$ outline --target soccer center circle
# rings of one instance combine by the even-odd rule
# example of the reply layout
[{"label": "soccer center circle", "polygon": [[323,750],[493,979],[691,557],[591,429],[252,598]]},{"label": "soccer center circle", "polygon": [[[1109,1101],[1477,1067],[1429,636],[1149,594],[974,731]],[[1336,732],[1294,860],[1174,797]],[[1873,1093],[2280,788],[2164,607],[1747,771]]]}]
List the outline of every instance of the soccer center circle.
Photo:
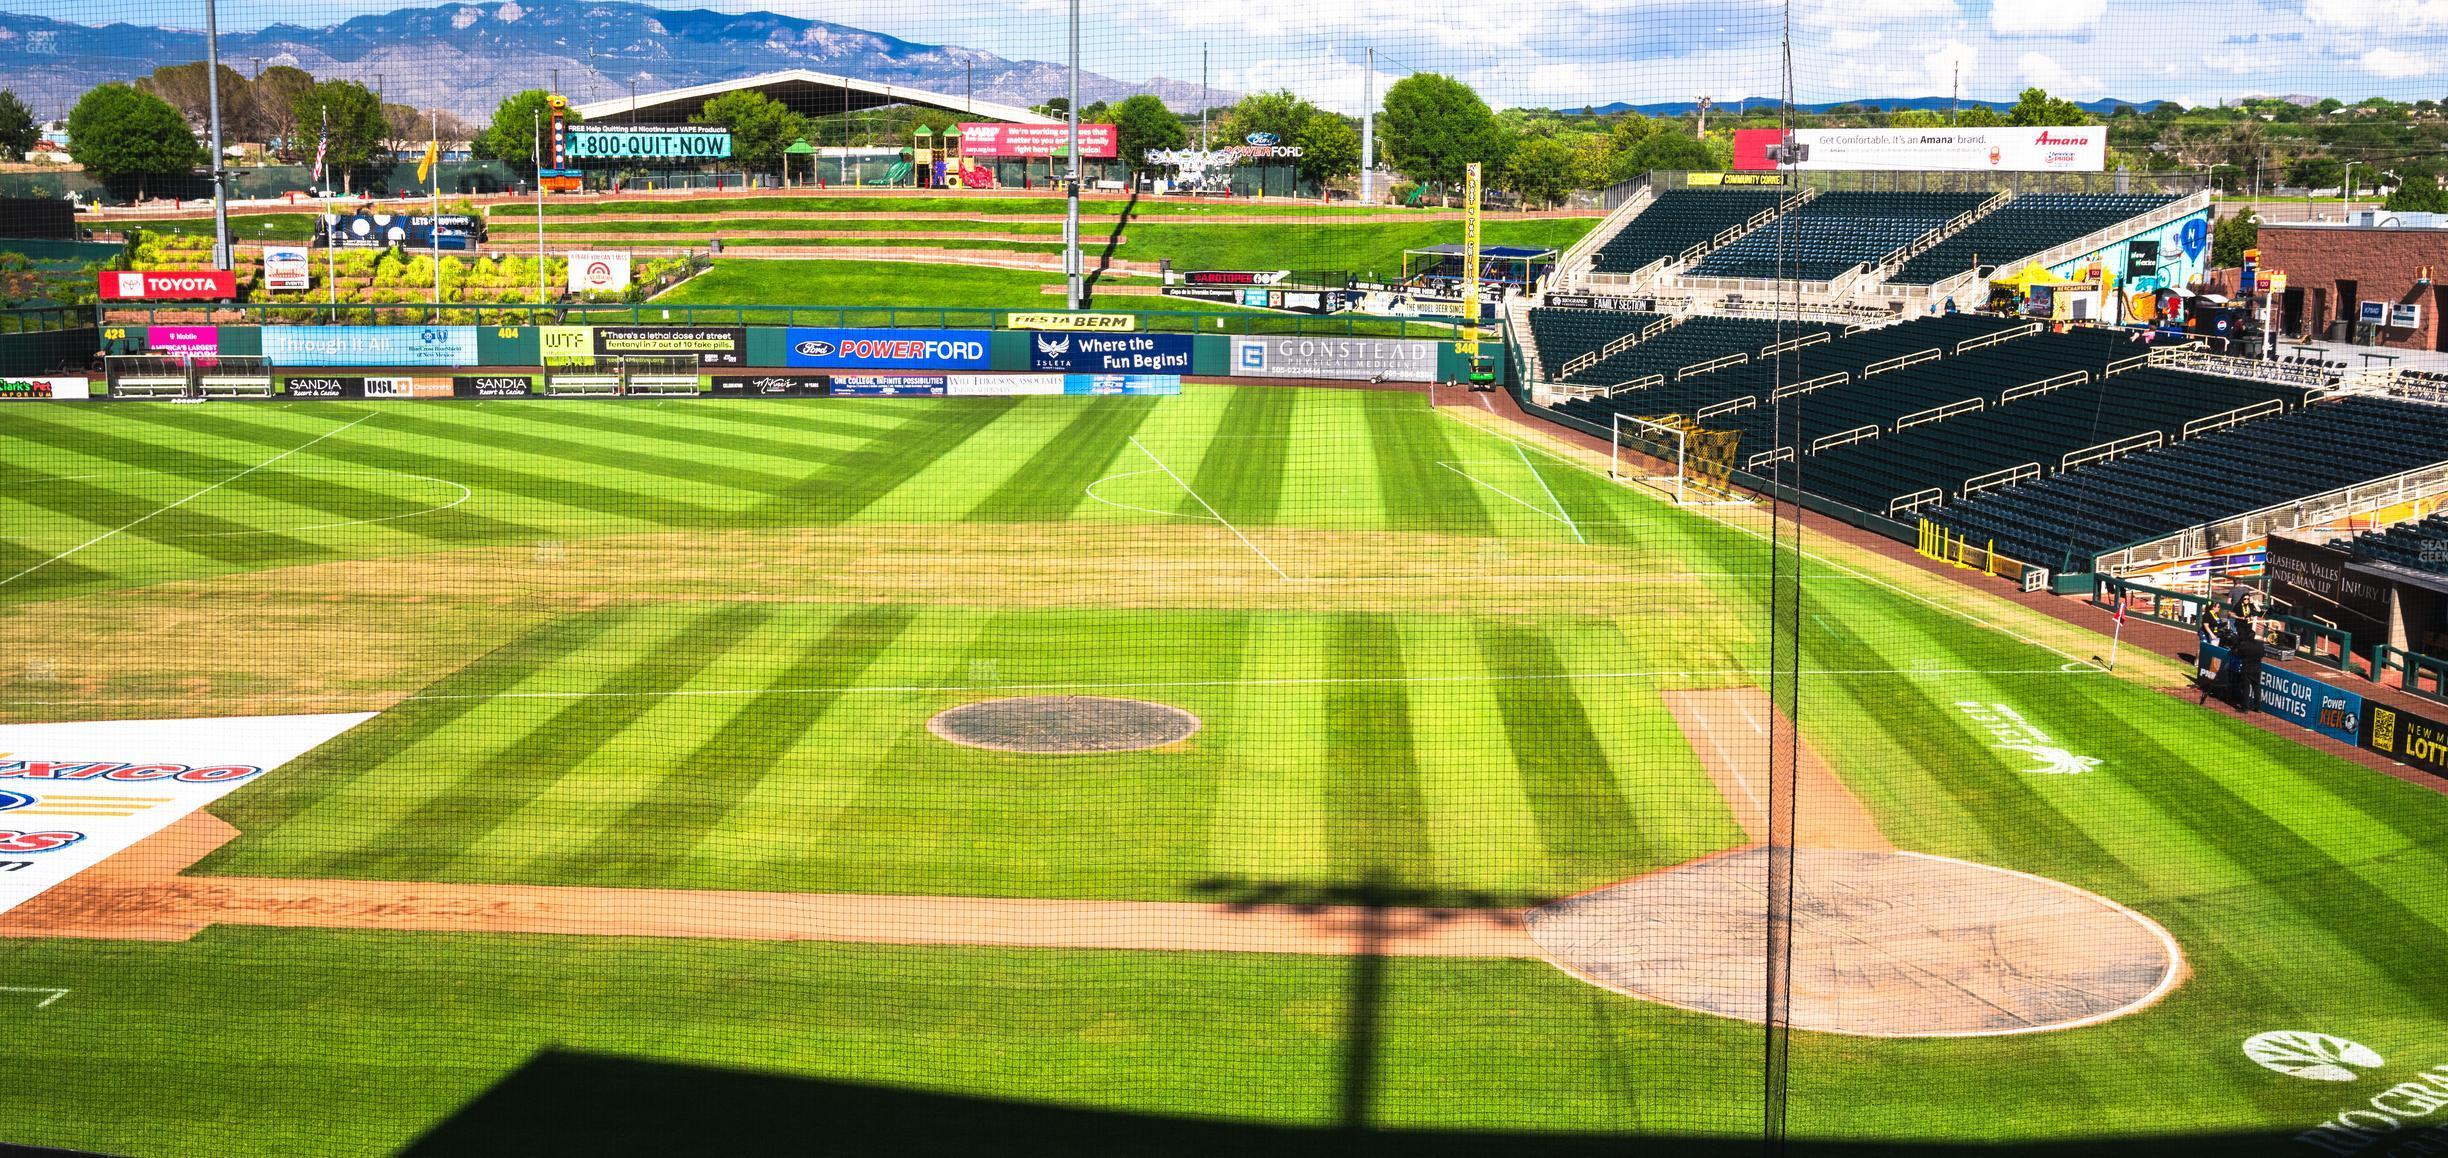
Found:
[{"label": "soccer center circle", "polygon": [[[1795,1028],[1863,1037],[1956,1037],[2024,1034],[2097,1024],[2149,1007],[2182,982],[2184,961],[2175,939],[2147,916],[2072,885],[2013,870],[1921,853],[1791,848],[1789,1023]],[[1543,955],[1559,968],[1594,985],[1661,1004],[1755,1022],[1766,1020],[1765,987],[1771,868],[1769,850],[1757,846],[1686,863],[1529,910],[1524,922]]]},{"label": "soccer center circle", "polygon": [[929,730],[948,742],[976,748],[1032,754],[1095,754],[1136,751],[1162,747],[1187,739],[1202,727],[1198,717],[1177,707],[1141,700],[1091,696],[1056,695],[996,699],[967,704],[939,713],[928,721]]}]

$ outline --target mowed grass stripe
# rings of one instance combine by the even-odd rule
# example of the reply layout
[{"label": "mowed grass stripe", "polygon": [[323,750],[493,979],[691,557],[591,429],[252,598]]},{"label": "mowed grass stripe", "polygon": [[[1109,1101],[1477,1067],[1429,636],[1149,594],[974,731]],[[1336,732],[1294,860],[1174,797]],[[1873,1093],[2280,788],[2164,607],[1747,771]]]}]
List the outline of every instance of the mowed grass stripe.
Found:
[{"label": "mowed grass stripe", "polygon": [[[544,879],[614,886],[661,884],[670,858],[704,839],[739,803],[760,791],[783,757],[810,727],[837,703],[883,653],[895,646],[916,618],[914,610],[896,605],[853,609],[772,676],[762,693],[730,702],[738,704],[723,725],[674,762],[620,814],[597,829],[593,839],[559,858]],[[807,688],[837,689],[811,693]]]},{"label": "mowed grass stripe", "polygon": [[1370,681],[1331,685],[1324,704],[1329,777],[1325,792],[1334,862],[1346,886],[1401,884],[1422,887],[1443,883],[1428,834],[1420,790],[1411,707],[1403,680],[1406,670],[1398,619],[1387,615],[1347,614],[1336,617],[1331,654],[1321,657],[1334,675]]},{"label": "mowed grass stripe", "polygon": [[[685,407],[684,420],[705,424],[706,429],[741,429],[767,433],[790,431],[818,437],[836,437],[861,443],[891,431],[914,412],[905,406],[898,414],[855,410],[853,400],[810,398],[735,398],[703,397]],[[511,402],[515,406],[530,405],[525,402]]]},{"label": "mowed grass stripe", "polygon": [[631,662],[598,685],[598,690],[625,694],[570,700],[531,730],[466,766],[459,776],[417,808],[359,844],[351,875],[383,879],[429,880],[519,808],[661,702],[661,693],[679,688],[775,613],[771,606],[734,604],[692,613],[666,645],[633,649]]},{"label": "mowed grass stripe", "polygon": [[1408,669],[1454,681],[1411,685],[1408,693],[1418,730],[1416,751],[1425,819],[1441,863],[1454,887],[1493,893],[1512,901],[1552,889],[1558,878],[1543,849],[1539,819],[1525,793],[1525,781],[1506,742],[1506,719],[1484,680],[1495,674],[1486,666],[1472,620],[1443,616],[1414,618],[1404,626]]},{"label": "mowed grass stripe", "polygon": [[742,500],[767,494],[793,480],[791,475],[748,468],[731,459],[683,456],[656,452],[644,446],[622,447],[601,445],[572,438],[528,433],[492,419],[493,411],[425,409],[396,420],[385,418],[385,427],[503,451],[537,460],[570,462],[649,478],[680,488],[738,493]]},{"label": "mowed grass stripe", "polygon": [[1476,632],[1478,649],[1495,681],[1489,689],[1501,712],[1511,754],[1549,856],[1578,872],[1628,871],[1652,860],[1640,839],[1640,827],[1617,788],[1608,756],[1571,682],[1560,677],[1568,671],[1552,642],[1536,628],[1511,623],[1481,622]]},{"label": "mowed grass stripe", "polygon": [[[467,444],[446,429],[424,436],[397,429],[387,433],[406,436],[334,447],[329,442],[313,445],[299,454],[449,480],[469,486],[486,499],[482,506],[498,510],[494,495],[617,517],[621,521],[673,527],[736,523],[735,513],[688,500],[667,492],[623,489],[587,479],[574,469],[554,471],[559,460],[499,452]],[[406,522],[426,523],[429,533],[440,523],[472,524],[468,538],[520,540],[547,536],[534,526],[475,513],[470,503]],[[233,422],[230,428],[254,427],[247,436],[269,446],[278,444],[263,427]],[[390,410],[376,424],[388,426]]]},{"label": "mowed grass stripe", "polygon": [[[847,448],[838,440],[795,440],[773,437],[775,433],[789,431],[789,427],[763,423],[756,433],[733,427],[706,428],[672,416],[677,411],[692,411],[695,404],[685,403],[677,407],[659,407],[650,412],[624,407],[559,406],[549,412],[524,404],[479,412],[532,426],[547,425],[574,433],[583,431],[608,436],[619,448],[638,444],[664,447],[659,453],[687,455],[711,451],[722,457],[749,454],[802,466],[809,461],[843,453]],[[860,443],[874,436],[874,431],[863,431],[853,437]],[[652,421],[631,416],[642,412],[654,414]]]},{"label": "mowed grass stripe", "polygon": [[215,871],[233,860],[252,867],[262,860],[265,838],[389,762],[420,748],[504,692],[558,664],[629,621],[625,612],[550,617],[418,692],[430,699],[413,699],[385,711],[215,805],[214,812],[251,835],[226,847],[204,862],[204,871]]},{"label": "mowed grass stripe", "polygon": [[1367,422],[1382,501],[1394,529],[1431,530],[1447,534],[1490,535],[1496,530],[1479,489],[1440,463],[1460,458],[1445,436],[1445,425],[1433,415],[1424,398],[1402,393],[1357,390]]},{"label": "mowed grass stripe", "polygon": [[1222,754],[1208,841],[1209,864],[1220,877],[1236,882],[1338,883],[1327,834],[1334,822],[1327,799],[1333,756],[1327,747],[1328,685],[1294,682],[1316,678],[1333,652],[1335,620],[1317,616],[1263,616],[1253,622],[1243,642],[1242,678],[1253,682],[1231,689],[1231,706],[1221,719],[1210,720],[1198,743]]},{"label": "mowed grass stripe", "polygon": [[1037,401],[1030,409],[1060,408],[1073,411],[1069,421],[965,514],[965,520],[1007,522],[1067,520],[1080,505],[1087,502],[1086,487],[1113,472],[1115,461],[1125,454],[1144,459],[1128,442],[1161,402],[1156,398],[1112,397]]},{"label": "mowed grass stripe", "polygon": [[1302,392],[1284,388],[1247,387],[1232,390],[1216,432],[1189,478],[1194,490],[1238,522],[1272,523],[1280,516],[1295,411]]},{"label": "mowed grass stripe", "polygon": [[950,454],[1011,410],[1014,402],[1006,397],[898,403],[920,407],[915,417],[891,432],[782,487],[746,517],[774,520],[793,525],[843,522],[855,516],[931,464]]},{"label": "mowed grass stripe", "polygon": [[85,567],[71,558],[58,558],[60,551],[55,549],[38,549],[13,539],[0,538],[0,580],[21,576],[0,589],[0,596],[49,596],[113,581],[117,576]]},{"label": "mowed grass stripe", "polygon": [[[168,437],[131,438],[91,428],[48,427],[47,437],[66,437],[85,453],[106,456],[137,471],[177,475],[202,487],[221,483],[220,489],[299,511],[289,524],[296,526],[401,515],[406,506],[397,496],[352,485],[328,471],[305,469],[304,456],[319,451],[347,453],[356,432],[335,434],[341,424],[281,425],[279,434],[268,436],[194,407],[131,405],[114,409],[112,416],[150,425],[149,435],[167,432]],[[231,451],[258,449],[270,452],[256,457],[226,456],[195,449],[200,435],[229,445]],[[443,542],[453,539],[440,528],[420,528],[403,519],[402,531]],[[280,538],[275,527],[246,537],[271,539]],[[267,468],[261,465],[279,453],[291,456]],[[310,480],[311,487],[300,487],[300,479]]]}]

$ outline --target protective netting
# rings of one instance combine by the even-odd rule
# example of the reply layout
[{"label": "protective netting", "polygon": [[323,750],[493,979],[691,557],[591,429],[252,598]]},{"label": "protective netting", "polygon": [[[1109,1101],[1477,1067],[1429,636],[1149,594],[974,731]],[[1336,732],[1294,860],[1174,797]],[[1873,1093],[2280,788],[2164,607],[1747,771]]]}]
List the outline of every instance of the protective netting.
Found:
[{"label": "protective netting", "polygon": [[[2374,9],[2160,11],[2113,3],[1143,4],[512,2],[438,6],[19,0],[0,27],[0,746],[0,1004],[22,1071],[0,1094],[0,1142],[112,1154],[1075,1153],[2448,1153],[2445,660],[2435,540],[2448,432],[2429,361],[2441,298],[2388,257],[2348,209],[2439,206],[2436,20]],[[2341,199],[2282,285],[2253,224],[2326,212]],[[2352,367],[2330,324],[2408,360]],[[2289,546],[2402,521],[2397,538]]]}]

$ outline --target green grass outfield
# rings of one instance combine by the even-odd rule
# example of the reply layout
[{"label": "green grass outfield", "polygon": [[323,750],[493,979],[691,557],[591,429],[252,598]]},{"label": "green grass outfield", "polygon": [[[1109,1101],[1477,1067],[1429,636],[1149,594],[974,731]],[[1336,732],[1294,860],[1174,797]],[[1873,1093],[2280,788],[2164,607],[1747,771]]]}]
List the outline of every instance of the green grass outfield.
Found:
[{"label": "green grass outfield", "polygon": [[[382,715],[216,805],[244,834],[195,870],[210,875],[1175,901],[1384,887],[1414,901],[1520,906],[1735,845],[1742,838],[1657,693],[1754,683],[1766,658],[1767,546],[1723,512],[1678,509],[1398,392],[1192,387],[1180,398],[22,405],[0,410],[0,651],[1,721],[380,710]],[[218,927],[185,942],[0,940],[0,986],[71,991],[55,1004],[0,987],[21,1073],[0,1095],[0,1140],[135,1154],[387,1154],[443,1124],[522,1068],[577,1054],[922,1092],[984,1117],[995,1101],[1305,1127],[1740,1137],[1757,1123],[1759,1029],[1604,992],[1537,961],[954,948]],[[1800,1137],[1983,1141],[2300,1130],[2448,1058],[2448,799],[2195,707],[2153,660],[2112,676],[2081,660],[2102,642],[1900,566],[1814,543],[1798,630],[1802,729],[1899,846],[2040,874],[2099,892],[2154,917],[2184,945],[2192,976],[2160,1005],[2095,1027],[2016,1037],[1898,1041],[1797,1034],[1790,1125]],[[1204,729],[1175,750],[1026,758],[947,746],[922,725],[953,704],[1050,690],[1145,696],[1199,713]],[[2238,1043],[2271,1029],[2318,1029],[2372,1045],[2388,1065],[2357,1083],[2304,1082],[2252,1065]],[[2097,769],[2037,777],[1954,705],[2005,703]],[[2238,1151],[2311,1152],[2280,1137]]]}]

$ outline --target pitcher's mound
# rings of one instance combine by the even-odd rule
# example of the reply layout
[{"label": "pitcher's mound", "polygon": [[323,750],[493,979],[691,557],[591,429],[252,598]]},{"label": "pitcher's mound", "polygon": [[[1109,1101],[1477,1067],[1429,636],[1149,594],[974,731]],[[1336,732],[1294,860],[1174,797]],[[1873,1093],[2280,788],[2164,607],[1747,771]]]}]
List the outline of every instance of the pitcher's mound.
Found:
[{"label": "pitcher's mound", "polygon": [[[2149,1006],[2181,980],[2181,957],[2173,938],[2151,919],[2097,895],[2045,878],[1927,854],[1802,849],[1794,851],[1790,1018],[1795,1028],[1869,1036],[1975,1036],[2034,1032],[2097,1023]],[[1525,917],[1531,935],[1551,962],[1600,986],[1668,1005],[1754,1021],[1763,1021],[1768,852],[1756,848],[1688,863],[1531,910]]]},{"label": "pitcher's mound", "polygon": [[953,708],[931,718],[927,727],[939,737],[961,745],[1005,751],[1047,754],[1085,754],[1142,750],[1179,742],[1197,732],[1202,722],[1191,713],[1166,705],[1131,699],[1078,696],[1036,696],[985,701]]}]

